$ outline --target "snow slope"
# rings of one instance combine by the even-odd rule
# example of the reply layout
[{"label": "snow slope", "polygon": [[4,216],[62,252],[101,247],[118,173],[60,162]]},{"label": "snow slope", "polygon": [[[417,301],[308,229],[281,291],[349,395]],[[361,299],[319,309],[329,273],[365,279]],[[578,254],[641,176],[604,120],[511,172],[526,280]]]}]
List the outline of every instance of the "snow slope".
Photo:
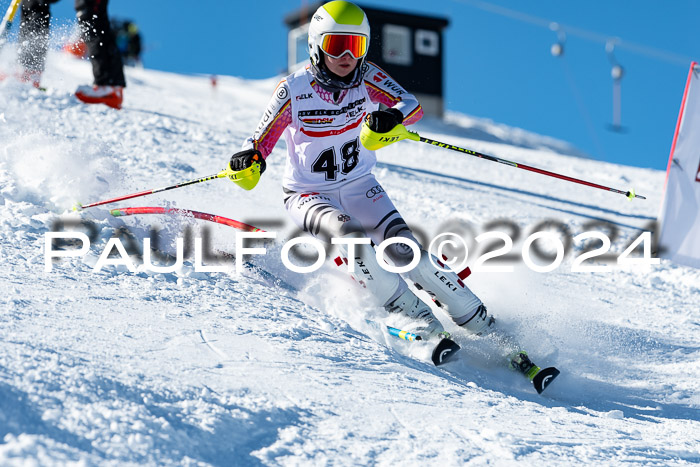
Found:
[{"label": "snow slope", "polygon": [[[226,180],[217,180],[75,214],[70,207],[218,172],[256,124],[275,82],[221,77],[213,90],[208,79],[130,68],[124,110],[82,105],[70,96],[77,85],[90,81],[89,65],[55,54],[49,57],[44,93],[8,80],[0,82],[0,278],[0,465],[122,465],[145,464],[222,465],[383,465],[420,462],[432,465],[525,464],[683,465],[700,463],[700,271],[663,262],[649,270],[611,266],[608,272],[572,272],[572,261],[583,249],[578,243],[557,270],[538,274],[515,260],[513,273],[475,273],[466,281],[508,331],[515,335],[540,365],[557,365],[564,373],[541,397],[525,380],[503,368],[492,354],[492,343],[455,332],[463,350],[460,359],[438,370],[425,360],[426,350],[388,337],[364,321],[365,316],[383,319],[382,311],[367,306],[363,292],[330,264],[309,276],[289,272],[279,260],[282,241],[296,235],[283,210],[280,185],[286,148],[280,142],[257,189],[246,193]],[[405,218],[425,239],[467,222],[476,233],[503,229],[516,239],[514,253],[543,220],[557,220],[574,235],[590,229],[616,235],[612,249],[616,256],[655,218],[661,200],[664,173],[588,160],[564,143],[459,114],[450,114],[446,122],[422,121],[416,128],[425,136],[622,189],[631,186],[649,199],[629,202],[623,197],[408,141],[381,150],[376,174]],[[96,273],[93,268],[109,237],[118,234],[137,251],[151,228],[158,228],[161,249],[173,254],[176,237],[207,235],[212,250],[235,253],[235,229],[185,218],[157,216],[111,217],[108,209],[126,206],[164,206],[198,210],[236,219],[279,233],[266,255],[252,259],[255,267],[223,273],[196,272],[190,254],[177,272],[159,273],[108,266]],[[62,226],[92,235],[91,251],[83,258],[57,262],[45,273],[45,234]]]}]

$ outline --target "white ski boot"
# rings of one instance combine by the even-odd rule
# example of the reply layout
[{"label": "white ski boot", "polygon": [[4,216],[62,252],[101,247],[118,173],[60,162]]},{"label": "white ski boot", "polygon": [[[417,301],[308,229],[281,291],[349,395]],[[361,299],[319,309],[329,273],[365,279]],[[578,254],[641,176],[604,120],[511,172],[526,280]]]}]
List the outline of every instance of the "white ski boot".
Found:
[{"label": "white ski boot", "polygon": [[[495,319],[487,314],[486,308],[481,301],[462,281],[455,272],[449,270],[445,271],[437,269],[431,262],[429,253],[423,251],[418,265],[408,273],[408,277],[414,282],[417,288],[423,289],[431,295],[438,305],[443,308],[457,325],[476,335],[484,335],[489,333],[492,329]],[[443,264],[433,257],[437,265]]]},{"label": "white ski boot", "polygon": [[439,321],[432,312],[429,306],[414,294],[408,287],[400,296],[385,306],[385,309],[390,313],[400,313],[412,319],[415,323],[406,330],[412,332],[427,340],[436,336],[445,330]]},{"label": "white ski boot", "polygon": [[[341,246],[341,251],[345,257],[350,256],[349,260],[354,267],[350,273],[357,283],[369,290],[379,306],[383,306],[389,313],[399,313],[412,319],[411,325],[402,327],[402,329],[419,335],[424,339],[429,339],[444,331],[444,329],[439,321],[433,314],[429,306],[417,297],[408,287],[405,281],[397,274],[383,269],[377,262],[374,248],[368,244],[357,244],[354,250],[354,255],[348,255],[347,247]],[[342,238],[356,238],[361,235],[357,233],[352,233]],[[340,264],[344,263],[341,259]]]}]

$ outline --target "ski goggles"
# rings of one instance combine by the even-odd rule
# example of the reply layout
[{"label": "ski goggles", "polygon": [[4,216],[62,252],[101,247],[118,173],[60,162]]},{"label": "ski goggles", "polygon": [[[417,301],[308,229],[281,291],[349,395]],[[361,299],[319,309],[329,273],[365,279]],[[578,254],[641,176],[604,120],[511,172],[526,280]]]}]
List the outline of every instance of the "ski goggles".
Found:
[{"label": "ski goggles", "polygon": [[321,46],[324,53],[333,58],[339,58],[344,54],[349,52],[354,59],[359,59],[365,56],[367,52],[367,37],[363,35],[343,34],[328,34],[323,36]]}]

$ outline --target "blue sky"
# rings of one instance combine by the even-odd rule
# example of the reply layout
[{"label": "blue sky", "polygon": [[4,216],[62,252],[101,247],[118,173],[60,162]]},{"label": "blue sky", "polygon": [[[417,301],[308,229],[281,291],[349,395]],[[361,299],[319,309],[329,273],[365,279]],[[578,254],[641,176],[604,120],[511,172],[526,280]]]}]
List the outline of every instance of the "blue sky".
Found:
[{"label": "blue sky", "polygon": [[[451,22],[445,33],[446,108],[568,141],[595,159],[665,170],[691,58],[700,61],[700,37],[697,32],[700,2],[692,0],[657,1],[647,0],[593,0],[578,2],[555,0],[523,1],[439,0],[369,1],[365,5],[447,17]],[[135,20],[142,30],[147,49],[143,56],[146,67],[176,72],[225,74],[249,78],[268,78],[281,73],[286,65],[286,29],[282,21],[285,14],[312,2],[272,0],[253,2],[202,0],[111,0],[111,15]],[[610,60],[605,50],[606,38],[621,38],[613,54],[625,71],[621,86],[621,121],[626,133],[611,132],[608,127],[613,121],[613,85]],[[558,37],[547,25],[558,22],[566,34],[565,53],[560,59],[551,55],[550,47]],[[58,22],[74,17],[73,0],[62,0],[52,8]]]}]

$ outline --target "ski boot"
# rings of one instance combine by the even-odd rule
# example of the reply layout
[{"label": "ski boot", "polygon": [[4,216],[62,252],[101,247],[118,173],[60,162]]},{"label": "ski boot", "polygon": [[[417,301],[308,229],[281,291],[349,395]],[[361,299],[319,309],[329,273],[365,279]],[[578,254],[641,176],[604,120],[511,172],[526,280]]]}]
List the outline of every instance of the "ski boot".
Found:
[{"label": "ski boot", "polygon": [[410,331],[420,336],[425,340],[438,336],[444,332],[444,328],[432,312],[429,306],[417,297],[410,289],[406,289],[401,295],[385,306],[386,311],[390,313],[400,313],[411,318],[415,321],[415,326]]},{"label": "ski boot", "polygon": [[519,372],[525,375],[528,379],[532,380],[534,376],[540,369],[531,361],[529,357],[525,351],[519,351],[514,354],[510,356],[510,368]]},{"label": "ski boot", "polygon": [[96,85],[92,86],[83,85],[78,87],[75,93],[76,98],[86,104],[103,104],[115,109],[121,109],[123,100],[123,87],[121,86]]},{"label": "ski boot", "polygon": [[[462,281],[457,273],[446,269],[445,264],[427,252],[423,251],[419,263],[414,269],[407,273],[409,278],[419,290],[423,290],[429,294],[437,306],[441,307],[450,317],[454,323],[463,328],[473,335],[482,336],[491,332],[494,321],[492,317],[488,315],[485,307],[481,301]],[[436,269],[433,262],[439,266],[444,269]]]}]

